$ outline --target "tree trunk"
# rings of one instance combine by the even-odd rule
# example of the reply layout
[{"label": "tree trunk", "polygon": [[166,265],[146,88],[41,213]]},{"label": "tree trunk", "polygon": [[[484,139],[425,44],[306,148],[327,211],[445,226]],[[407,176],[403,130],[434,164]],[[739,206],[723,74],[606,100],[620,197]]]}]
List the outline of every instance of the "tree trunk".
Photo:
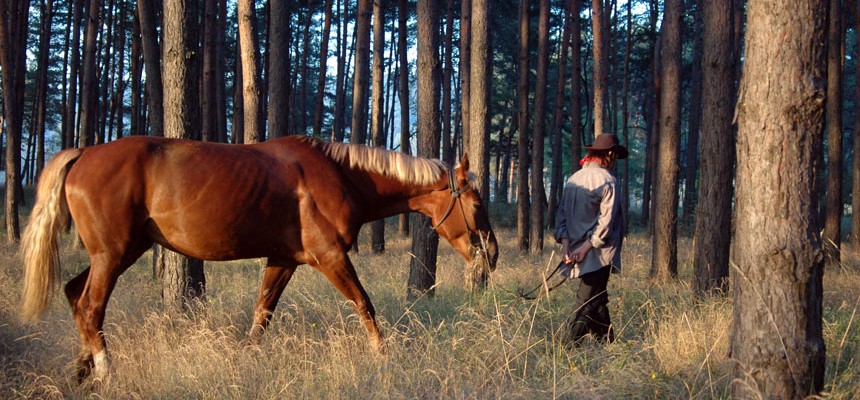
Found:
[{"label": "tree trunk", "polygon": [[81,124],[79,142],[80,148],[94,145],[97,125],[96,121],[98,101],[98,84],[96,77],[97,62],[96,57],[96,49],[98,32],[101,25],[99,17],[101,5],[101,0],[90,0],[87,21],[86,37],[84,47],[82,73],[83,77],[81,92],[81,105],[80,112]]},{"label": "tree trunk", "polygon": [[150,110],[148,116],[152,136],[164,136],[163,88],[161,66],[161,50],[158,42],[157,31],[157,26],[153,4],[153,0],[137,0],[138,17],[140,22],[144,62],[146,77],[146,93]]},{"label": "tree trunk", "polygon": [[608,64],[608,58],[609,54],[607,37],[608,33],[608,28],[604,19],[603,0],[592,0],[592,22],[594,42],[593,48],[594,68],[594,105],[593,109],[594,115],[594,137],[607,131],[607,121],[606,110],[607,106]]},{"label": "tree trunk", "polygon": [[695,212],[697,192],[696,188],[699,151],[698,147],[700,135],[702,106],[702,57],[703,49],[702,26],[702,0],[691,0],[695,2],[695,7],[687,7],[694,9],[693,26],[693,51],[691,79],[691,91],[689,109],[688,136],[685,154],[684,175],[684,190],[683,211],[681,220],[686,226],[691,222]]},{"label": "tree trunk", "polygon": [[656,201],[653,242],[654,256],[652,257],[651,276],[659,282],[667,282],[677,275],[677,252],[678,160],[680,129],[680,81],[681,59],[681,0],[667,0],[663,23],[663,36],[660,102],[660,128],[657,157],[657,167],[655,191]]},{"label": "tree trunk", "polygon": [[[632,41],[632,2],[627,1],[627,16],[626,37],[622,92],[622,107],[621,111],[622,117],[622,130],[621,141],[626,147],[630,148],[629,135],[630,116],[629,103],[630,64]],[[629,230],[630,188],[629,159],[620,160],[620,172],[622,184],[621,190],[623,195],[622,202],[622,209],[624,224],[624,236]]]},{"label": "tree trunk", "polygon": [[535,106],[534,123],[531,158],[532,165],[530,185],[531,193],[531,223],[530,246],[531,252],[537,254],[543,250],[544,224],[544,210],[545,205],[543,200],[545,196],[543,179],[544,157],[544,145],[546,113],[546,100],[549,52],[548,48],[549,24],[549,0],[540,0],[540,9],[538,31],[538,61],[535,94]]},{"label": "tree trunk", "polygon": [[146,133],[142,131],[143,124],[141,120],[142,116],[142,92],[141,87],[143,62],[142,47],[140,35],[140,23],[137,12],[133,12],[131,58],[130,63],[131,93],[130,116],[130,135],[142,135]]},{"label": "tree trunk", "polygon": [[733,19],[732,0],[710,0],[702,2],[703,24],[702,104],[701,159],[701,182],[699,189],[695,228],[694,275],[693,286],[694,292],[700,297],[710,293],[722,293],[728,288],[729,262],[732,218],[732,185],[735,154],[735,144],[732,123],[734,108],[734,94]]},{"label": "tree trunk", "polygon": [[20,182],[21,148],[21,135],[23,124],[23,86],[26,56],[26,35],[29,19],[20,14],[28,15],[29,2],[25,1],[20,8],[14,6],[8,10],[4,1],[0,4],[0,51],[0,68],[2,75],[3,100],[5,120],[6,146],[6,190],[5,213],[7,240],[10,244],[17,243],[20,238],[19,208],[20,198],[16,190]]},{"label": "tree trunk", "polygon": [[840,266],[841,222],[843,208],[842,195],[842,161],[843,157],[842,144],[842,99],[843,45],[843,26],[842,19],[843,11],[840,0],[830,0],[830,12],[828,32],[827,75],[827,182],[826,205],[823,234],[823,247],[827,266],[836,267]]},{"label": "tree trunk", "polygon": [[[373,5],[373,51],[372,94],[372,113],[371,120],[373,145],[385,148],[386,136],[384,130],[384,108],[383,95],[384,63],[383,59],[384,47],[384,10],[381,2],[375,1]],[[385,245],[384,231],[385,227],[385,219],[380,219],[372,223],[371,230],[371,243],[372,253],[379,254],[384,253]]]},{"label": "tree trunk", "polygon": [[[471,0],[471,16],[470,47],[471,57],[470,76],[469,115],[470,121],[468,148],[471,170],[475,175],[474,186],[486,203],[489,203],[489,147],[490,127],[490,95],[491,85],[490,44],[491,16],[489,0]],[[474,263],[465,269],[465,289],[475,292],[486,288],[489,272],[484,263]]]},{"label": "tree trunk", "polygon": [[[744,71],[737,108],[738,142],[736,223],[731,262],[737,267],[732,284],[734,296],[733,326],[729,358],[735,360],[731,394],[735,398],[765,398],[802,399],[817,394],[824,388],[825,346],[822,335],[822,287],[823,259],[814,219],[815,178],[814,159],[821,148],[826,90],[825,80],[812,77],[825,77],[827,1],[749,1]],[[773,13],[774,9],[792,11],[788,13]]]},{"label": "tree trunk", "polygon": [[239,46],[241,55],[242,73],[242,84],[244,124],[244,144],[259,143],[263,135],[260,80],[258,46],[254,33],[256,29],[256,16],[253,0],[238,0],[237,5],[237,12],[239,23]]},{"label": "tree trunk", "polygon": [[[860,257],[860,210],[860,179],[860,149],[860,119],[855,117],[855,125],[853,135],[853,146],[852,191],[851,199],[852,209],[850,240],[852,251],[856,254],[855,257]],[[856,17],[860,15],[860,0],[856,4],[855,15],[855,32],[860,32],[860,18]],[[855,71],[860,71],[860,47],[858,47],[855,54]],[[855,100],[855,116],[860,115],[860,101]],[[855,99],[860,99],[860,85],[855,84]],[[859,82],[857,78],[860,74],[855,75],[855,82]]]},{"label": "tree trunk", "polygon": [[[407,37],[408,33],[407,28],[408,19],[407,0],[398,0],[398,58],[400,65],[400,69],[398,90],[400,109],[400,144],[402,153],[411,154],[409,96],[409,65],[407,57]],[[400,233],[405,236],[408,236],[410,232],[410,213],[405,213],[400,215],[399,222]]]},{"label": "tree trunk", "polygon": [[[168,136],[178,138],[190,138],[200,129],[199,90],[199,15],[200,11],[199,0],[187,0],[183,3],[170,1],[164,3],[164,89],[164,125]],[[202,261],[184,256],[166,249],[162,249],[164,260],[163,285],[163,300],[167,312],[181,312],[191,299],[202,297],[205,292],[205,280]]]},{"label": "tree trunk", "polygon": [[372,0],[358,0],[356,35],[356,44],[355,61],[353,77],[353,100],[350,143],[365,144],[367,136],[367,116],[368,112],[367,87],[369,63],[370,29],[372,6]]},{"label": "tree trunk", "polygon": [[307,3],[305,20],[303,28],[303,45],[302,52],[305,56],[301,58],[301,78],[298,98],[299,102],[298,111],[299,115],[298,120],[298,134],[306,135],[307,121],[307,116],[308,110],[306,105],[308,96],[307,86],[309,79],[308,67],[310,56],[310,29],[313,13],[309,4]]},{"label": "tree trunk", "polygon": [[35,175],[39,175],[44,165],[45,149],[45,126],[48,78],[48,69],[52,22],[53,14],[53,0],[41,0],[40,13],[41,18],[39,48],[37,65],[38,71],[34,97],[33,122],[34,127],[31,131],[31,136],[36,135],[37,141]]},{"label": "tree trunk", "polygon": [[518,72],[517,100],[518,110],[518,149],[517,214],[517,246],[520,251],[528,251],[531,228],[530,212],[529,167],[531,163],[530,155],[531,135],[529,131],[529,116],[528,112],[529,98],[529,58],[530,54],[529,41],[529,8],[530,0],[520,0],[519,17],[519,46],[518,55],[519,59]]},{"label": "tree trunk", "polygon": [[471,123],[470,112],[471,102],[470,98],[471,92],[471,58],[472,54],[471,49],[472,15],[472,0],[461,0],[460,41],[460,67],[459,71],[461,80],[461,86],[460,91],[462,132],[461,133],[462,145],[464,152],[470,148],[469,139],[471,132]]},{"label": "tree trunk", "polygon": [[643,180],[643,197],[641,209],[640,223],[648,227],[652,233],[653,221],[651,217],[651,212],[654,202],[652,198],[654,164],[656,144],[659,137],[659,108],[656,103],[660,93],[661,48],[661,35],[657,30],[656,26],[658,14],[657,0],[652,0],[650,4],[649,23],[649,33],[651,37],[649,52],[651,59],[649,71],[650,78],[646,93],[646,98],[643,104],[643,114],[645,122],[646,135],[645,156],[645,164]]},{"label": "tree trunk", "polygon": [[[290,23],[273,23],[269,25],[269,39],[270,43],[268,76],[269,92],[268,132],[270,138],[282,137],[290,134],[289,121],[289,95],[288,90],[290,75],[289,35]],[[270,21],[290,21],[289,0],[270,0]]]},{"label": "tree trunk", "polygon": [[216,0],[204,0],[203,27],[203,45],[201,93],[201,136],[203,141],[218,141],[216,103],[217,99],[215,69],[217,58],[216,38],[217,22],[216,16],[217,12],[217,4]]},{"label": "tree trunk", "polygon": [[322,134],[321,130],[323,117],[323,99],[325,94],[327,69],[328,52],[332,13],[331,11],[332,5],[332,0],[326,0],[324,6],[325,16],[322,37],[322,41],[320,47],[320,72],[318,78],[317,93],[314,112],[313,133],[313,137],[321,137]]},{"label": "tree trunk", "polygon": [[444,50],[444,55],[445,61],[443,69],[442,82],[442,160],[451,165],[455,165],[457,160],[455,159],[452,141],[451,95],[451,88],[453,72],[453,34],[454,4],[454,0],[447,0],[446,5],[446,20]]},{"label": "tree trunk", "polygon": [[117,72],[116,87],[112,102],[112,116],[116,118],[116,139],[124,137],[125,90],[127,85],[124,78],[126,46],[126,33],[128,30],[128,23],[127,6],[125,2],[121,2],[117,5],[119,14],[117,46],[119,53],[119,57],[116,68]]},{"label": "tree trunk", "polygon": [[582,156],[582,133],[583,129],[582,121],[581,98],[582,85],[581,60],[582,56],[581,47],[581,33],[580,0],[573,0],[571,14],[571,50],[572,54],[571,61],[571,98],[570,102],[571,122],[571,156],[572,174],[580,169],[579,161]]},{"label": "tree trunk", "polygon": [[342,142],[344,138],[345,112],[346,101],[345,99],[346,61],[347,63],[346,51],[347,47],[346,22],[347,1],[341,10],[340,0],[338,0],[337,6],[338,12],[338,52],[334,109],[332,133],[332,141]]},{"label": "tree trunk", "polygon": [[78,79],[80,64],[80,37],[82,10],[83,7],[82,0],[72,0],[72,23],[71,56],[70,63],[71,67],[69,79],[69,87],[68,98],[66,108],[66,123],[63,128],[64,130],[63,136],[64,148],[76,147],[75,139],[77,128],[77,111],[78,107],[77,102]]},{"label": "tree trunk", "polygon": [[227,143],[228,139],[227,130],[227,126],[226,71],[225,67],[226,61],[226,27],[227,7],[226,0],[217,0],[218,15],[216,37],[216,63],[215,67],[216,91],[216,118],[217,124],[216,129],[218,142]]},{"label": "tree trunk", "polygon": [[[418,156],[434,158],[438,158],[440,153],[440,141],[441,131],[439,123],[440,78],[439,51],[438,7],[436,0],[417,0],[418,26]],[[432,296],[434,292],[439,235],[431,228],[429,218],[420,214],[412,225],[412,252],[415,256],[410,259],[410,272],[408,280],[408,298],[414,298],[426,295]]]},{"label": "tree trunk", "polygon": [[561,153],[562,145],[562,124],[564,116],[564,102],[567,62],[567,56],[569,44],[570,25],[569,8],[565,7],[564,18],[561,40],[561,51],[557,73],[557,79],[555,99],[555,108],[552,129],[552,162],[550,192],[547,214],[547,229],[554,229],[556,222],[555,218],[561,194],[562,180],[562,157]]}]

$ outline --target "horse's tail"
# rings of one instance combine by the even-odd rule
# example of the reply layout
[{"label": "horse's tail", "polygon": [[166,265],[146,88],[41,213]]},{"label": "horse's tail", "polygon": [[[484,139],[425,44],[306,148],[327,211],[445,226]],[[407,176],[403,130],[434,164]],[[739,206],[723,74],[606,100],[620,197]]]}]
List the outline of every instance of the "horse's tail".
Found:
[{"label": "horse's tail", "polygon": [[57,289],[60,274],[59,247],[58,243],[59,233],[68,218],[68,207],[65,196],[65,182],[69,169],[84,151],[79,149],[69,149],[59,153],[45,166],[37,187],[37,198],[28,223],[23,234],[20,249],[24,265],[24,284],[21,308],[21,316],[24,321],[32,322],[38,319],[44,311]]}]

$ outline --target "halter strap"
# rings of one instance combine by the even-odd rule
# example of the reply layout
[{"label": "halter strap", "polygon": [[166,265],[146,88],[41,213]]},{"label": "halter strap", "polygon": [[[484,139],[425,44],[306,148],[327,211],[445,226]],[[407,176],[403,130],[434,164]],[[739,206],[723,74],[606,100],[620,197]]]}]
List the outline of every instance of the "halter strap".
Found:
[{"label": "halter strap", "polygon": [[[443,222],[449,217],[457,200],[459,200],[461,195],[470,189],[470,184],[468,183],[461,187],[458,187],[454,176],[453,170],[448,169],[448,184],[452,197],[448,207],[445,213],[438,223],[432,227],[433,231],[440,227]],[[471,230],[465,218],[465,214],[461,199],[460,204],[466,226]]]}]

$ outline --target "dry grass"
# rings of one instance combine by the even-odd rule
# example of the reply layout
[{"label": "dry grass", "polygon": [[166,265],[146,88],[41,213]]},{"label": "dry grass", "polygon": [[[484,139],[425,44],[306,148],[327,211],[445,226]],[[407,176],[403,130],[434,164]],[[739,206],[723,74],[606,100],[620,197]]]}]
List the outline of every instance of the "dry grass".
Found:
[{"label": "dry grass", "polygon": [[[159,284],[152,279],[147,256],[121,278],[108,308],[105,330],[113,361],[113,376],[101,387],[78,386],[72,378],[78,338],[66,305],[56,299],[40,324],[27,327],[16,322],[21,280],[20,264],[10,247],[0,249],[0,398],[399,398],[727,398],[732,363],[726,358],[731,324],[731,301],[724,299],[696,303],[690,296],[689,240],[681,239],[681,281],[660,286],[649,283],[650,244],[643,235],[633,235],[624,246],[625,272],[610,278],[610,304],[618,340],[608,347],[593,342],[569,351],[556,341],[557,331],[570,311],[574,285],[568,285],[535,303],[516,299],[510,292],[536,285],[555,248],[548,240],[545,254],[538,256],[516,254],[512,230],[500,230],[501,258],[488,292],[476,298],[463,292],[463,262],[445,243],[441,244],[436,298],[408,302],[405,297],[410,242],[390,232],[385,256],[363,253],[353,257],[359,274],[378,311],[388,345],[388,356],[377,356],[369,350],[363,328],[344,299],[313,268],[301,267],[281,300],[272,325],[258,348],[243,347],[261,274],[257,261],[207,264],[208,299],[180,318],[167,318],[161,311]],[[852,398],[860,389],[860,338],[857,319],[860,272],[848,269],[828,272],[825,278],[825,334],[828,351],[827,395],[834,399]],[[64,281],[85,267],[85,253],[65,247],[63,257]]]}]

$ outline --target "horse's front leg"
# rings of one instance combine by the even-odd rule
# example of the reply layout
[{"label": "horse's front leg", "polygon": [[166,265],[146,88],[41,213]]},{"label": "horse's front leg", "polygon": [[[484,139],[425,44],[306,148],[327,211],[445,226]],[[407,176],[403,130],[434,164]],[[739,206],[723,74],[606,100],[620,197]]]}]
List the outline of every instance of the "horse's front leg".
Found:
[{"label": "horse's front leg", "polygon": [[269,260],[265,269],[260,291],[259,297],[254,310],[254,318],[249,335],[249,344],[258,344],[263,333],[270,322],[271,317],[286,286],[289,282],[298,265],[294,262],[276,262]]},{"label": "horse's front leg", "polygon": [[314,264],[345,297],[352,302],[355,310],[364,324],[367,330],[371,346],[376,352],[385,353],[384,339],[376,321],[375,310],[366,292],[362,286],[351,262],[346,253],[337,253],[328,257],[320,258],[320,264]]}]

